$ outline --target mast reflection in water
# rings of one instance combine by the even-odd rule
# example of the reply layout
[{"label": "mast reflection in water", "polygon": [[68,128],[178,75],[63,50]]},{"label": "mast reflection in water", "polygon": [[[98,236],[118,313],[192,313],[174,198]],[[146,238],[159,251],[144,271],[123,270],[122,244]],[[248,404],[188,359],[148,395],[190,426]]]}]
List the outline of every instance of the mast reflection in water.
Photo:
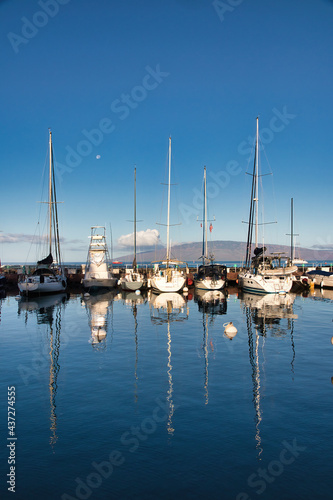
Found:
[{"label": "mast reflection in water", "polygon": [[151,320],[153,324],[161,326],[159,325],[167,324],[167,348],[168,358],[167,367],[168,383],[169,387],[167,393],[167,400],[169,408],[169,411],[167,423],[167,431],[171,436],[174,432],[172,418],[174,413],[173,392],[172,367],[171,358],[172,353],[171,348],[171,340],[170,323],[175,321],[180,322],[187,320],[189,315],[189,310],[183,296],[178,293],[162,293],[158,295],[153,293],[149,293],[148,298],[150,306]]},{"label": "mast reflection in water", "polygon": [[27,322],[29,314],[36,314],[38,325],[46,325],[49,344],[49,386],[50,408],[50,432],[51,430],[50,441],[52,449],[58,440],[57,431],[57,426],[56,399],[58,387],[58,377],[60,369],[59,357],[60,349],[61,319],[62,310],[63,306],[66,302],[66,293],[46,296],[36,297],[33,300],[21,298],[18,307],[19,307],[18,314],[25,313],[25,322]]},{"label": "mast reflection in water", "polygon": [[[204,384],[205,404],[207,405],[209,401],[208,381],[209,375],[209,351],[208,347],[209,331],[209,325],[214,325],[214,317],[217,315],[223,315],[227,313],[227,302],[225,293],[217,290],[212,290],[208,291],[197,289],[195,291],[194,299],[198,306],[199,312],[202,312],[203,338],[202,348],[205,362],[204,371]],[[214,351],[213,343],[211,339],[210,344],[211,351]]]},{"label": "mast reflection in water", "polygon": [[147,299],[145,294],[132,292],[122,291],[122,300],[125,305],[131,307],[134,323],[134,330],[135,350],[135,354],[134,383],[134,400],[136,404],[138,401],[138,353],[138,322],[137,318],[138,310],[138,306],[146,303]]},{"label": "mast reflection in water", "polygon": [[[263,451],[260,430],[260,424],[262,420],[261,399],[260,361],[259,358],[260,336],[262,338],[261,345],[262,351],[264,353],[265,339],[269,331],[272,336],[285,336],[290,331],[292,351],[291,370],[294,375],[295,348],[293,339],[294,321],[298,317],[293,311],[293,305],[295,298],[295,294],[273,294],[259,295],[248,293],[239,293],[239,299],[246,316],[246,321],[248,334],[249,354],[250,362],[252,369],[253,400],[255,411],[255,422],[256,432],[255,437],[259,460]],[[286,320],[286,324],[281,323],[281,320]],[[253,333],[253,326],[255,330]]]}]

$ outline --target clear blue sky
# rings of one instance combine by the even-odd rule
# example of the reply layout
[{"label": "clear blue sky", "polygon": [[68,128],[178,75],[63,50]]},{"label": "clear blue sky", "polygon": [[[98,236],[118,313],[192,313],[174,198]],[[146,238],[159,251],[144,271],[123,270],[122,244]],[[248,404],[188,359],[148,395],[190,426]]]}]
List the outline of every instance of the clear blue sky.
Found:
[{"label": "clear blue sky", "polygon": [[[133,168],[137,166],[137,207],[138,227],[148,245],[157,230],[160,234],[160,241],[165,244],[166,230],[155,222],[166,222],[166,195],[161,184],[166,181],[168,137],[172,136],[172,181],[177,184],[172,190],[172,222],[183,222],[171,230],[171,242],[201,241],[201,229],[196,219],[201,213],[203,166],[207,167],[209,215],[216,217],[212,239],[245,241],[247,228],[242,222],[248,217],[251,178],[244,173],[252,168],[250,153],[254,137],[256,116],[260,115],[260,131],[264,147],[261,156],[263,173],[273,171],[273,177],[263,177],[264,220],[279,222],[265,227],[265,241],[289,245],[290,219],[290,199],[294,197],[295,227],[301,246],[333,248],[333,238],[330,216],[332,208],[332,172],[333,2],[325,0],[228,0],[217,2],[205,0],[95,0],[42,0],[38,1],[6,0],[0,2],[1,118],[1,176],[0,257],[3,262],[35,260],[35,251],[30,242],[37,229],[39,214],[45,207],[37,202],[44,198],[42,177],[47,152],[48,128],[52,128],[55,157],[58,164],[57,187],[59,200],[65,201],[59,207],[63,257],[65,261],[85,261],[91,225],[112,225],[115,257],[130,252],[121,242],[131,241],[133,209]],[[141,236],[137,247],[144,248]]]}]

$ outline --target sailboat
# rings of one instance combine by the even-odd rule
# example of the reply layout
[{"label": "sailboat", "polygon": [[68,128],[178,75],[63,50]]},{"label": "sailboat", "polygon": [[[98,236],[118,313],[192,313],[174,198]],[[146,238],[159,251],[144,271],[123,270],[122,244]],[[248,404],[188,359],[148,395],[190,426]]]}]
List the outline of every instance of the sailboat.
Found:
[{"label": "sailboat", "polygon": [[208,257],[207,228],[207,203],[206,180],[206,167],[204,167],[204,193],[203,216],[202,224],[203,230],[203,237],[202,256],[199,258],[202,259],[203,263],[199,268],[194,280],[195,289],[210,290],[220,290],[225,286],[227,269],[226,266],[214,263],[214,257],[212,256]]},{"label": "sailboat", "polygon": [[133,291],[139,290],[143,286],[145,281],[143,276],[138,270],[136,254],[136,167],[134,170],[134,255],[132,267],[131,269],[126,269],[125,275],[120,282],[122,290]]},{"label": "sailboat", "polygon": [[[23,275],[21,280],[18,284],[19,291],[23,295],[38,295],[62,292],[67,288],[67,280],[61,262],[60,243],[58,223],[57,204],[55,184],[54,164],[53,159],[52,132],[49,130],[49,188],[48,211],[49,226],[48,239],[48,256],[37,262],[37,266],[32,275]],[[55,262],[52,254],[54,250]]]},{"label": "sailboat", "polygon": [[[166,258],[163,262],[154,262],[154,273],[150,281],[152,289],[159,293],[170,292],[172,293],[181,291],[185,285],[186,281],[186,276],[179,266],[184,264],[184,263],[175,259],[171,259],[170,254],[170,192],[171,170],[171,136],[169,139],[169,158],[168,181],[168,201],[167,224],[167,247]],[[187,272],[187,264],[186,266],[186,274]]]},{"label": "sailboat", "polygon": [[[239,287],[245,291],[255,293],[286,293],[290,291],[293,283],[292,273],[297,270],[297,266],[290,265],[289,258],[286,267],[281,267],[281,253],[276,253],[269,255],[265,255],[266,247],[258,248],[258,230],[259,170],[259,120],[257,116],[256,127],[256,143],[251,197],[249,223],[247,244],[246,265],[250,269],[246,269],[239,273],[238,278]],[[255,227],[255,243],[254,256],[250,262],[253,224]]]},{"label": "sailboat", "polygon": [[113,288],[117,283],[117,279],[109,269],[110,263],[109,255],[107,246],[104,226],[92,226],[91,229],[90,243],[88,251],[87,260],[85,268],[85,273],[82,282],[84,288],[90,291],[97,291],[103,289]]}]

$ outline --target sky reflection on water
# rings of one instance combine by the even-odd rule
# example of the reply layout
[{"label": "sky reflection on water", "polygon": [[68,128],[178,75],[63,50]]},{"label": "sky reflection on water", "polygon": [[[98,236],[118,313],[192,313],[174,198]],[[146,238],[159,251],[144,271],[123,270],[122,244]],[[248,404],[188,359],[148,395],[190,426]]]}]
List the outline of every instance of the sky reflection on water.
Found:
[{"label": "sky reflection on water", "polygon": [[[332,334],[332,292],[315,290],[312,296],[259,296],[231,292],[228,296],[221,293],[182,296],[178,294],[142,295],[111,292],[98,296],[62,295],[25,301],[10,297],[1,299],[0,339],[2,356],[1,371],[1,390],[5,399],[8,386],[16,386],[17,475],[16,498],[97,498],[219,498],[246,500],[259,497],[265,499],[328,499],[331,494],[332,435],[333,347],[330,341]],[[1,405],[1,467],[3,479],[8,471],[6,448],[7,428],[7,410]],[[224,333],[224,325],[231,321],[237,327],[237,334],[230,339]],[[3,499],[11,496],[2,478],[1,489]]]}]

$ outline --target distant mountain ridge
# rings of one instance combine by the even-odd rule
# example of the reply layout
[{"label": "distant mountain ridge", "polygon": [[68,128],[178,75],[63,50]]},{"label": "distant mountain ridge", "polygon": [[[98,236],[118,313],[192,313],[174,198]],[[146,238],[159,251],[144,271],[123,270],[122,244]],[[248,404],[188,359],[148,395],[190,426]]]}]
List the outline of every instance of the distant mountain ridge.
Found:
[{"label": "distant mountain ridge", "polygon": [[[215,241],[209,245],[209,252],[212,252],[216,261],[237,261],[242,262],[244,259],[246,248],[246,243],[237,241]],[[171,252],[171,257],[188,262],[197,261],[202,254],[202,243],[198,242],[191,242],[173,246]],[[301,258],[306,260],[310,263],[320,261],[333,262],[333,251],[327,250],[321,250],[305,248],[297,248],[295,251],[295,258]],[[146,251],[137,253],[137,259],[138,263],[145,261],[151,261],[164,259],[166,255],[166,248],[157,248],[156,250]],[[279,252],[283,252],[286,257],[290,256],[290,246],[285,245],[265,244],[268,253]],[[117,259],[126,262],[133,262],[133,254],[126,255],[117,257]],[[252,255],[253,253],[254,245],[252,245]]]}]

